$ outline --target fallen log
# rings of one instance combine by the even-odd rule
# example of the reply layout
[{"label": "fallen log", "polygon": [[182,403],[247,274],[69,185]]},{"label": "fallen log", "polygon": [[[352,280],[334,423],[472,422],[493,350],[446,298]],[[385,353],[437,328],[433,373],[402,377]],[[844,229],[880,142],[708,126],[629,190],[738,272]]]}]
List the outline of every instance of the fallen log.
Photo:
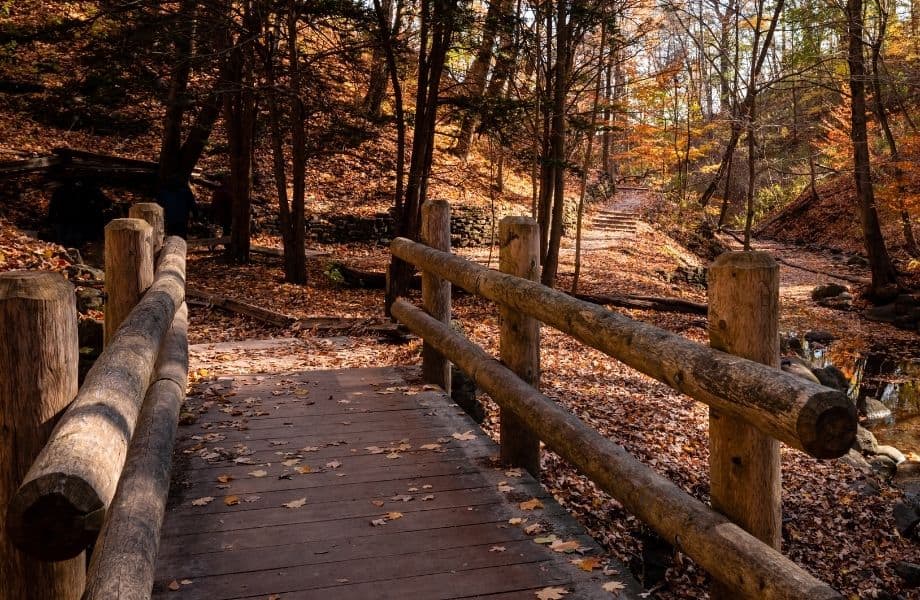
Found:
[{"label": "fallen log", "polygon": [[392,314],[466,373],[504,409],[510,410],[551,449],[571,463],[669,542],[692,558],[715,578],[729,586],[743,598],[794,599],[842,599],[841,595],[772,548],[757,539],[706,505],[685,493],[676,485],[639,461],[623,448],[604,437],[554,401],[539,392],[479,347],[403,299],[397,299],[392,308]]},{"label": "fallen log", "polygon": [[170,330],[162,344],[153,381],[148,389],[115,496],[92,555],[83,600],[101,600],[115,598],[126,600],[149,599],[154,581],[154,571],[169,488],[172,459],[180,407],[185,395],[188,367],[187,308],[183,305],[177,313]]},{"label": "fallen log", "polygon": [[[288,327],[296,321],[294,317],[259,307],[233,298],[222,296],[189,286],[186,290],[186,294],[191,303],[204,306],[218,308],[230,312],[250,317],[277,327]],[[193,302],[197,300],[202,302]]]},{"label": "fallen log", "polygon": [[153,284],[123,322],[87,375],[84,383],[36,459],[9,505],[6,517],[7,534],[21,550],[44,560],[64,560],[78,555],[95,540],[102,525],[103,517],[113,498],[146,391],[153,373],[161,344],[185,296],[185,241],[177,237],[169,237],[163,248]]},{"label": "fallen log", "polygon": [[637,295],[609,295],[603,294],[599,295],[579,293],[569,294],[575,298],[600,305],[606,305],[624,308],[691,314],[707,315],[707,304],[699,303],[678,298]]}]

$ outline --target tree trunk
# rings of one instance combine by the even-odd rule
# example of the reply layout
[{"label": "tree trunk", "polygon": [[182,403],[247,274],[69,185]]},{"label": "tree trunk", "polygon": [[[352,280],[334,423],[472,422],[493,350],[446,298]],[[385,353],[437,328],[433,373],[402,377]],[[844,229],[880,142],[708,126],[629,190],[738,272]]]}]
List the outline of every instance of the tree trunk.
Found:
[{"label": "tree trunk", "polygon": [[877,213],[871,176],[871,167],[868,143],[865,89],[866,73],[863,49],[863,0],[847,0],[845,11],[847,20],[849,81],[851,100],[851,136],[854,154],[854,176],[864,239],[872,276],[871,295],[880,300],[888,299],[897,293],[897,277],[882,235]]},{"label": "tree trunk", "polygon": [[550,287],[554,286],[558,268],[559,253],[563,231],[565,194],[566,132],[566,97],[570,51],[569,35],[570,25],[567,21],[568,14],[566,0],[557,0],[557,31],[556,44],[555,85],[553,90],[552,129],[550,138],[551,158],[554,167],[553,174],[552,216],[549,238],[541,276],[542,283]]},{"label": "tree trunk", "polygon": [[468,106],[461,123],[456,145],[453,151],[457,156],[465,159],[468,155],[474,133],[480,121],[481,106],[486,85],[487,74],[491,65],[496,37],[500,23],[507,18],[510,11],[510,0],[494,0],[489,3],[482,31],[482,37],[474,59],[464,81],[464,92]]},{"label": "tree trunk", "polygon": [[[376,46],[373,47],[368,90],[361,103],[362,110],[366,116],[372,119],[380,119],[382,112],[382,103],[387,91],[389,73],[385,43],[378,34]],[[379,10],[387,20],[392,19],[392,0],[383,0],[380,4]]]},{"label": "tree trunk", "polygon": [[[433,155],[437,108],[441,76],[455,25],[457,0],[422,0],[421,9],[419,64],[416,98],[416,119],[405,200],[398,215],[397,234],[417,241],[420,233],[421,206],[425,200]],[[391,262],[385,300],[385,308],[387,312],[396,298],[408,292],[414,268],[394,256]]]},{"label": "tree trunk", "polygon": [[159,161],[158,179],[161,186],[171,179],[181,175],[181,135],[183,118],[189,102],[187,94],[194,48],[193,40],[195,15],[197,6],[197,0],[182,0],[178,14],[175,41],[175,62],[171,77],[166,109]]},{"label": "tree trunk", "polygon": [[[251,44],[242,45],[243,39],[238,39],[229,56],[229,86],[232,91],[228,93],[225,105],[225,119],[230,150],[231,187],[233,194],[233,205],[231,231],[231,240],[228,250],[229,257],[236,262],[248,262],[251,242],[250,224],[253,142],[255,119],[255,99],[253,89],[253,53]],[[244,3],[244,21],[249,32],[258,30],[258,19],[251,0]]]}]

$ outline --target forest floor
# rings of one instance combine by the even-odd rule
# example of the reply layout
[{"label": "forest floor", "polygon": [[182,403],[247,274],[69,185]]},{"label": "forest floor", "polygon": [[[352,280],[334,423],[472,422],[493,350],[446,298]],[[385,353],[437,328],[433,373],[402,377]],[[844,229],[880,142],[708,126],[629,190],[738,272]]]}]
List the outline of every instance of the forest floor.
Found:
[{"label": "forest floor", "polygon": [[[197,248],[189,254],[189,282],[194,286],[303,319],[311,317],[353,317],[359,321],[349,330],[333,334],[315,333],[298,322],[288,328],[273,327],[247,318],[200,306],[191,306],[191,343],[207,344],[192,355],[192,384],[231,374],[419,363],[420,340],[401,340],[376,333],[369,325],[384,322],[381,291],[343,288],[325,274],[327,260],[341,260],[365,269],[383,269],[389,256],[385,245],[323,245],[315,248],[329,256],[311,262],[308,286],[284,284],[280,259],[256,253],[248,265],[228,265],[219,253]],[[784,553],[850,597],[920,597],[916,590],[907,590],[890,565],[916,556],[916,546],[898,535],[890,512],[903,493],[842,460],[817,462],[794,450],[784,449]],[[549,328],[542,329],[542,389],[589,424],[701,500],[708,500],[708,420],[706,408],[612,359]],[[667,568],[665,581],[653,585],[660,598],[700,598],[709,586],[705,575],[690,561],[668,553],[655,557],[656,537],[623,508],[550,451],[544,454],[543,482],[611,554],[630,565],[638,577],[650,576],[656,561]],[[699,259],[653,226],[640,221],[633,237],[587,228],[581,292],[598,294],[637,293],[705,301],[705,289],[672,276],[678,268],[700,266]],[[862,267],[842,267],[835,255],[764,241],[759,246],[812,271],[781,265],[784,331],[827,330],[857,349],[866,347],[915,348],[913,335],[883,324],[867,323],[858,313],[836,311],[815,305],[808,296],[812,286],[829,281],[824,273],[845,272],[848,276],[865,277]],[[0,220],[0,269],[27,268],[65,270],[69,263],[59,247],[29,238],[10,223]],[[454,316],[465,334],[494,354],[497,350],[498,314],[494,304],[466,295],[456,295]],[[619,309],[623,314],[706,343],[706,320],[700,316]],[[215,344],[223,341],[285,337],[291,341],[240,357]],[[567,239],[562,248],[559,288],[570,288],[573,269],[573,241]],[[497,249],[459,249],[457,253],[496,267]],[[479,395],[489,412],[483,427],[497,438],[497,409],[486,397]],[[277,237],[260,236],[259,245],[281,246]]]},{"label": "forest floor", "polygon": [[[817,461],[784,447],[784,552],[813,573],[849,595],[861,597],[920,597],[915,591],[905,590],[889,564],[915,556],[917,547],[897,534],[890,511],[902,492],[843,461]],[[708,500],[707,408],[550,328],[542,329],[542,390],[575,412],[583,420],[700,499]],[[244,359],[219,349],[197,351],[192,376],[210,380],[221,375],[268,370],[287,370],[419,363],[420,340],[401,343],[358,325],[346,335],[317,335],[296,325],[287,329],[272,328],[243,317],[192,307],[192,343],[271,337],[293,338],[281,351],[269,349]],[[308,287],[283,284],[280,260],[257,255],[249,266],[229,266],[216,254],[196,252],[189,259],[189,280],[197,286],[300,318],[338,316],[363,318],[366,325],[384,321],[381,291],[342,288],[325,276],[322,258],[311,266]],[[581,291],[587,293],[637,293],[705,301],[705,289],[670,277],[680,267],[699,266],[699,259],[650,225],[640,221],[635,236],[622,237],[587,228]],[[655,538],[640,522],[553,453],[545,452],[543,482],[613,555],[631,565],[638,577],[653,569]],[[840,312],[815,305],[808,294],[813,286],[832,280],[827,275],[781,265],[784,331],[826,330],[843,340],[851,351],[880,345],[906,348],[916,345],[915,336],[884,324],[868,323],[856,312]],[[455,317],[464,334],[493,353],[497,353],[498,308],[484,300],[460,294],[454,301]],[[657,558],[667,566],[666,580],[655,585],[657,598],[702,598],[708,585],[705,575],[690,561],[665,555]],[[762,247],[800,265],[821,273],[845,272],[852,277],[867,276],[858,268],[843,267],[833,256],[770,242]],[[706,320],[698,316],[620,309],[624,314],[706,343]],[[365,269],[383,270],[388,257],[386,246],[317,246],[331,257]],[[559,288],[569,289],[573,270],[573,241],[566,240],[561,258]],[[495,268],[498,258],[496,248],[458,249],[458,253]],[[488,412],[484,428],[497,438],[497,408],[480,394]],[[262,237],[259,244],[278,245],[276,238]]]}]

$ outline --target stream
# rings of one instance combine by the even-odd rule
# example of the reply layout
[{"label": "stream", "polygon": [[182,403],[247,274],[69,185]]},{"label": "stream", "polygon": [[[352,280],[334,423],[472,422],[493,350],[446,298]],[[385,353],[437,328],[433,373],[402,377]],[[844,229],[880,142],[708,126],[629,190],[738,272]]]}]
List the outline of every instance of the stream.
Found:
[{"label": "stream", "polygon": [[[857,340],[844,339],[821,343],[798,333],[791,333],[784,336],[786,340],[797,340],[802,347],[795,352],[813,368],[838,367],[849,380],[848,396],[859,406],[861,424],[871,430],[880,444],[893,446],[905,453],[920,454],[920,357],[920,348],[902,348],[900,356],[886,348],[874,347],[867,348]],[[870,413],[877,417],[873,420],[866,418],[867,403]],[[891,414],[885,414],[885,407]]]}]

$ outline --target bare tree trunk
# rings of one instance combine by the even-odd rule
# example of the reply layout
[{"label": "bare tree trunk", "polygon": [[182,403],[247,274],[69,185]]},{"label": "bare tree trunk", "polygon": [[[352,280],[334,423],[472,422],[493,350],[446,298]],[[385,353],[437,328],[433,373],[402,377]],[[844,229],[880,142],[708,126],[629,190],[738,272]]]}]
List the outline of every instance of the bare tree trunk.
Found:
[{"label": "bare tree trunk", "polygon": [[566,96],[571,46],[569,38],[570,25],[566,0],[557,0],[557,32],[554,98],[552,110],[551,157],[554,166],[553,183],[552,219],[546,257],[543,262],[543,269],[540,282],[550,287],[554,287],[557,274],[559,254],[563,232],[565,196],[566,130]]},{"label": "bare tree trunk", "polygon": [[[437,109],[441,76],[455,26],[457,5],[456,0],[421,0],[421,11],[419,64],[416,100],[416,119],[405,199],[397,221],[397,234],[417,241],[420,233],[421,207],[427,196],[427,188],[433,156]],[[414,268],[409,264],[394,257],[390,265],[385,301],[386,312],[396,299],[408,292]]]},{"label": "bare tree trunk", "polygon": [[863,49],[863,0],[847,0],[845,9],[847,18],[849,83],[851,98],[851,137],[854,153],[854,175],[865,244],[872,276],[871,294],[879,300],[887,299],[897,293],[897,277],[882,235],[878,218],[871,175],[871,166],[868,143],[865,90],[866,73]]},{"label": "bare tree trunk", "polygon": [[189,103],[188,90],[194,46],[195,19],[197,10],[197,0],[182,0],[180,7],[174,44],[176,53],[175,62],[170,81],[159,160],[159,169],[158,178],[161,186],[169,180],[181,175],[181,145],[182,124],[186,109]]},{"label": "bare tree trunk", "polygon": [[[372,119],[379,119],[382,114],[382,103],[387,91],[389,72],[386,47],[386,42],[378,35],[377,44],[373,47],[370,71],[370,78],[368,90],[361,103],[362,112]],[[392,18],[393,0],[382,0],[379,10],[388,23]],[[389,24],[386,29],[389,33]]]},{"label": "bare tree trunk", "polygon": [[479,114],[486,87],[486,81],[493,55],[493,50],[500,23],[508,18],[510,10],[510,0],[493,0],[488,7],[482,32],[482,37],[476,54],[464,81],[464,91],[468,104],[468,109],[463,118],[458,136],[456,145],[453,150],[456,155],[465,159],[469,152],[473,135],[480,121]]}]

